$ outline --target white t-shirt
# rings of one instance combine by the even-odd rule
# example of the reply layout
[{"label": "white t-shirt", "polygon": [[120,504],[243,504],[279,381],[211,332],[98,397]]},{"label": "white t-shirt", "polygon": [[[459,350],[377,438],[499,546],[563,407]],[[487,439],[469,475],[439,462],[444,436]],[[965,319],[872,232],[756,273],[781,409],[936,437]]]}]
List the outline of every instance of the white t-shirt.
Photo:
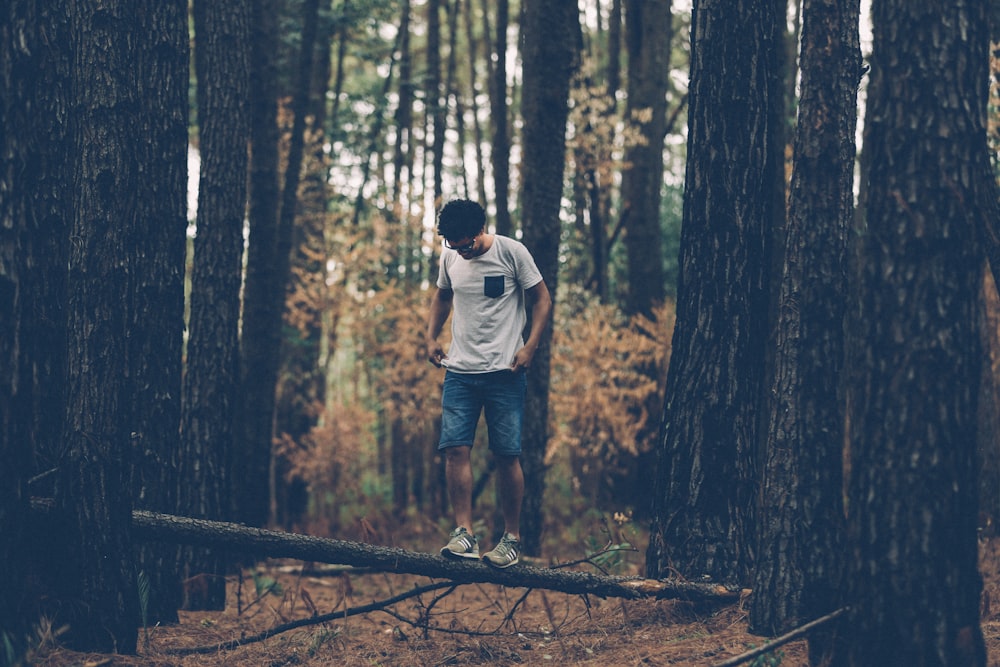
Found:
[{"label": "white t-shirt", "polygon": [[517,240],[495,234],[490,248],[483,254],[467,260],[446,246],[442,251],[437,287],[453,291],[452,324],[452,342],[442,366],[459,373],[482,373],[510,369],[515,353],[523,346],[523,331],[527,320],[524,291],[540,283],[542,276],[526,247]]}]

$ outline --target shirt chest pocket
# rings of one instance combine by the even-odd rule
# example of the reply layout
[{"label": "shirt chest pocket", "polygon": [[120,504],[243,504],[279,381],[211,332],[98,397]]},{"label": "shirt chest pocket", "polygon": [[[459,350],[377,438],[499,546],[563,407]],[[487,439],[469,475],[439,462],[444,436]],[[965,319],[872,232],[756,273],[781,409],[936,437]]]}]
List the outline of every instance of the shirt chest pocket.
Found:
[{"label": "shirt chest pocket", "polygon": [[484,276],[484,296],[488,298],[499,298],[504,294],[505,284],[505,278],[502,274],[495,276]]}]

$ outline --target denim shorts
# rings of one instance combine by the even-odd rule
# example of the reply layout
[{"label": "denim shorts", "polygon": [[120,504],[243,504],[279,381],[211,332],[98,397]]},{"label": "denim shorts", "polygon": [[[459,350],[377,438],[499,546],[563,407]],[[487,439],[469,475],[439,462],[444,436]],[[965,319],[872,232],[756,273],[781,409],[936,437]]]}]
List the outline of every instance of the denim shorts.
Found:
[{"label": "denim shorts", "polygon": [[442,450],[454,446],[473,446],[480,414],[484,411],[488,432],[489,449],[496,455],[507,456],[518,456],[521,452],[521,437],[526,389],[526,373],[522,372],[504,371],[475,374],[464,374],[447,371],[444,379],[442,401],[442,423],[441,438],[438,449]]}]

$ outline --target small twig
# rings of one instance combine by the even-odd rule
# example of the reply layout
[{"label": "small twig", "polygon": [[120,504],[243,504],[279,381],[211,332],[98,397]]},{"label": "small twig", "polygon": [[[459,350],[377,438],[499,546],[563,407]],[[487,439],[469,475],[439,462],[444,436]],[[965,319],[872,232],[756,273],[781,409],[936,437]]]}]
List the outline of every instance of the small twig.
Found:
[{"label": "small twig", "polygon": [[459,586],[453,585],[445,592],[439,595],[435,596],[420,614],[418,621],[423,630],[424,639],[429,638],[430,622],[432,611],[438,602],[452,594]]},{"label": "small twig", "polygon": [[[460,635],[472,637],[489,637],[496,636],[507,622],[504,619],[494,630],[473,630],[466,628],[449,628],[441,626],[426,625],[428,630],[445,634]],[[378,610],[416,629],[424,629],[423,621],[415,621],[389,608]]]},{"label": "small twig", "polygon": [[511,622],[518,608],[535,589],[528,588],[511,607],[507,613],[505,617],[505,622]]},{"label": "small twig", "polygon": [[454,583],[449,581],[436,583],[416,588],[401,594],[379,601],[318,616],[291,621],[271,628],[251,637],[212,645],[187,648],[179,648],[165,649],[165,653],[172,655],[206,654],[226,650],[230,650],[253,643],[263,641],[278,634],[299,628],[376,611],[386,611],[386,607],[427,592],[444,588],[453,587]]},{"label": "small twig", "polygon": [[560,569],[570,567],[581,564],[588,564],[599,570],[603,575],[608,575],[608,571],[592,559],[603,555],[620,551],[637,552],[638,550],[633,546],[625,547],[608,542],[603,548],[582,558],[552,565],[549,569]]},{"label": "small twig", "polygon": [[733,667],[753,659],[806,634],[813,629],[839,617],[848,611],[849,607],[842,607],[824,616],[818,618],[788,632],[761,646],[747,652],[713,665],[713,667]]}]

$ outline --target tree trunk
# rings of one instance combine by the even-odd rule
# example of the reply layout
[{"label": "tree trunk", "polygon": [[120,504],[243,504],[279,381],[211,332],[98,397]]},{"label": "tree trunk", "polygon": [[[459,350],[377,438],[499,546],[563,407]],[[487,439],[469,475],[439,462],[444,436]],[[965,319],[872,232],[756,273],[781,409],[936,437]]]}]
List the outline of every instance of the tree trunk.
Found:
[{"label": "tree trunk", "polygon": [[622,175],[622,209],[627,212],[625,242],[628,258],[628,287],[625,310],[629,315],[640,314],[651,317],[655,306],[665,298],[661,236],[660,206],[663,183],[663,144],[666,132],[666,98],[669,82],[672,35],[670,0],[627,0],[625,10],[628,57],[628,99],[625,121],[642,140],[629,145],[625,160],[630,166]]},{"label": "tree trunk", "polygon": [[403,179],[404,167],[412,163],[410,156],[412,148],[413,105],[415,85],[413,79],[412,55],[410,43],[411,0],[404,0],[401,4],[400,33],[400,45],[398,103],[395,113],[395,142],[393,156],[393,177],[390,187],[391,200],[396,210],[396,217],[403,229],[410,216],[402,210],[403,198]]},{"label": "tree trunk", "polygon": [[[28,573],[51,571],[46,564],[27,558],[29,553],[50,554],[54,551],[28,541],[39,538],[26,517],[29,478],[39,465],[50,472],[55,460],[65,413],[65,303],[68,225],[72,181],[67,175],[65,111],[69,93],[68,19],[64,8],[20,0],[12,0],[0,14],[0,190],[0,323],[0,458],[4,463],[4,483],[0,485],[0,560],[7,565],[10,578],[0,593],[0,632],[17,649],[21,647],[39,613],[26,586]],[[54,475],[47,475],[43,491],[51,494]]]},{"label": "tree trunk", "polygon": [[[140,255],[145,260],[138,265],[132,314],[135,335],[132,340],[135,429],[140,454],[135,463],[134,500],[136,507],[156,511],[177,511],[178,457],[176,451],[181,411],[181,368],[184,322],[184,281],[187,223],[187,179],[189,52],[187,4],[184,0],[161,0],[141,14],[143,32],[152,43],[140,62],[140,88],[143,94],[140,134],[144,140],[140,145],[143,178],[139,185],[141,194],[137,197]],[[181,596],[175,550],[158,545],[146,545],[137,551],[137,565],[150,585],[144,621],[148,624],[177,622]]]},{"label": "tree trunk", "polygon": [[873,5],[874,47],[865,126],[866,177],[870,187],[863,214],[859,308],[849,407],[851,476],[848,487],[848,519],[854,554],[846,580],[852,608],[836,664],[985,665],[985,651],[979,623],[980,578],[977,569],[976,411],[982,357],[978,305],[983,255],[976,228],[984,218],[997,229],[997,192],[988,161],[985,124],[988,41],[986,3],[961,1],[915,4],[902,0],[886,0]]},{"label": "tree trunk", "polygon": [[[431,121],[431,135],[429,149],[432,162],[433,199],[435,207],[441,205],[443,194],[443,156],[445,140],[446,108],[442,94],[441,71],[441,28],[440,15],[442,0],[427,0],[427,66],[425,84],[425,92],[428,117]],[[446,8],[449,0],[444,0]]]},{"label": "tree trunk", "polygon": [[773,105],[781,102],[781,78],[775,67],[779,27],[783,20],[774,3],[745,3],[732,0],[710,4],[695,0],[692,17],[692,54],[688,146],[676,322],[663,411],[663,425],[652,505],[654,516],[647,559],[648,575],[655,578],[676,570],[688,577],[709,576],[718,581],[746,582],[752,560],[753,517],[751,509],[755,500],[754,458],[758,444],[758,425],[766,349],[771,227],[778,216],[773,196],[775,179],[782,179],[782,166],[773,145]]},{"label": "tree trunk", "polygon": [[[4,122],[0,138],[18,152],[0,157],[14,186],[1,198],[12,214],[22,218],[13,228],[17,233],[19,271],[17,293],[20,335],[16,340],[20,363],[17,368],[19,401],[14,412],[17,425],[20,437],[31,452],[36,473],[52,472],[63,454],[62,439],[65,414],[67,285],[67,269],[73,189],[72,156],[66,147],[72,140],[66,114],[70,104],[72,55],[69,45],[70,24],[65,7],[29,1],[26,7],[20,0],[10,3],[9,24],[19,37],[3,47],[11,57],[10,94],[2,97],[12,123]],[[48,475],[33,486],[33,492],[52,494],[55,475]]]},{"label": "tree trunk", "polygon": [[[18,179],[31,149],[28,131],[30,124],[20,105],[30,99],[31,71],[26,52],[15,47],[15,35],[31,17],[28,3],[13,3],[0,17],[0,127],[4,128],[3,139],[0,143],[0,191],[6,194],[0,201],[0,457],[5,463],[5,483],[0,488],[0,533],[6,537],[0,544],[0,562],[5,563],[10,575],[9,585],[0,589],[0,641],[9,643],[16,652],[22,652],[29,624],[22,620],[27,561],[25,545],[27,482],[30,472],[30,440],[24,436],[30,432],[26,399],[30,394],[30,384],[25,386],[20,382],[21,360],[19,345],[26,319],[21,313],[24,272],[28,264],[18,261],[33,249],[20,238],[28,229],[26,188]],[[34,44],[33,34],[21,34]]]},{"label": "tree trunk", "polygon": [[[296,311],[294,329],[287,334],[291,343],[284,346],[281,376],[284,381],[278,392],[281,397],[276,406],[276,431],[288,435],[293,441],[300,442],[316,425],[321,416],[316,407],[325,405],[326,379],[321,362],[325,344],[322,318],[328,305],[328,286],[322,278],[326,273],[325,257],[328,253],[327,233],[329,192],[327,114],[327,103],[331,71],[331,51],[339,21],[333,20],[331,6],[318,5],[316,17],[303,17],[304,22],[312,20],[315,24],[313,49],[307,107],[300,98],[297,105],[304,113],[307,140],[303,145],[301,176],[296,206],[291,258],[289,308]],[[296,520],[301,519],[302,508],[284,507],[285,512]]]},{"label": "tree trunk", "polygon": [[275,59],[277,48],[277,0],[251,0],[250,103],[250,130],[251,134],[248,213],[250,230],[247,254],[241,346],[241,398],[240,403],[243,442],[241,455],[233,465],[234,494],[237,510],[236,515],[243,523],[259,526],[266,525],[270,511],[270,494],[262,491],[269,488],[274,412],[280,345],[280,327],[284,303],[271,298],[274,284],[278,281],[278,206],[280,194],[278,175],[277,78]]},{"label": "tree trunk", "polygon": [[[302,252],[310,234],[308,200],[300,195],[300,185],[303,181],[306,162],[306,136],[313,78],[314,53],[319,19],[319,0],[306,0],[302,7],[302,42],[299,50],[292,107],[293,122],[279,210],[275,281],[270,287],[270,297],[273,301],[273,315],[277,314],[279,331],[284,328],[285,314],[291,307],[289,302],[296,289],[294,265],[310,261],[307,253]],[[314,423],[312,411],[318,397],[314,374],[317,370],[316,357],[311,354],[308,340],[311,327],[307,326],[294,333],[279,335],[278,351],[280,362],[275,389],[274,431],[279,437],[297,440],[307,433]],[[274,503],[279,515],[292,524],[300,520],[303,508],[297,506],[281,506],[276,499],[281,496],[276,489]],[[325,196],[320,196],[318,208],[325,213]],[[278,464],[271,463],[272,475]],[[275,475],[272,484],[280,484]]]},{"label": "tree trunk", "polygon": [[[457,4],[463,14],[463,25],[470,55],[468,59],[469,97],[471,101],[473,126],[473,137],[476,159],[476,193],[475,198],[485,207],[489,201],[486,191],[486,160],[483,150],[485,140],[479,110],[477,105],[480,94],[478,71],[480,66],[481,51],[480,42],[475,34],[474,25],[474,13],[473,0],[460,0]],[[487,63],[489,59],[489,50],[487,46]],[[486,45],[490,43],[487,38]]]},{"label": "tree trunk", "polygon": [[[508,45],[507,34],[509,27],[509,0],[496,0],[496,13],[494,55],[494,63],[490,70],[492,77],[492,84],[490,88],[491,121],[493,125],[493,138],[491,150],[494,185],[495,209],[495,225],[496,233],[507,236],[514,232],[510,212],[509,192],[510,186],[510,149],[507,76],[506,62]],[[483,11],[485,27],[484,34],[489,35],[487,6],[488,2],[483,0]]]},{"label": "tree trunk", "polygon": [[783,272],[780,289],[775,368],[760,481],[761,489],[750,628],[758,634],[777,635],[838,608],[841,567],[845,557],[842,487],[844,429],[842,376],[845,366],[845,320],[847,304],[847,242],[854,215],[853,192],[857,90],[861,68],[858,28],[859,5],[837,0],[806,0],[803,6],[804,28],[801,52],[802,91],[796,140]]},{"label": "tree trunk", "polygon": [[[576,0],[554,0],[544,3],[529,3],[523,24],[524,64],[522,96],[523,138],[522,192],[521,199],[523,240],[532,254],[554,301],[557,290],[558,255],[561,226],[559,215],[565,165],[565,138],[570,81],[576,61],[580,32],[578,9]],[[545,450],[547,445],[548,407],[552,330],[548,327],[537,349],[528,378],[522,457],[526,489],[521,522],[521,535],[526,554],[539,555],[543,523],[543,498],[545,487]]]},{"label": "tree trunk", "polygon": [[69,258],[67,403],[64,427],[65,458],[60,470],[56,502],[68,524],[63,532],[60,598],[77,600],[59,619],[70,627],[64,639],[71,648],[88,651],[131,653],[135,651],[139,613],[131,536],[132,491],[130,484],[134,422],[129,342],[134,332],[127,301],[133,292],[136,267],[139,178],[136,144],[139,138],[135,112],[140,106],[136,84],[137,43],[126,36],[136,34],[139,25],[132,3],[75,1],[67,6],[71,29],[73,95],[68,112],[73,181],[73,212]]},{"label": "tree trunk", "polygon": [[[238,332],[243,241],[243,222],[246,203],[247,144],[249,135],[248,98],[248,56],[249,12],[245,0],[196,0],[193,9],[197,42],[195,54],[201,162],[197,222],[191,289],[189,332],[183,401],[181,506],[188,515],[222,520],[231,516],[231,467],[239,376]],[[204,597],[188,597],[182,602],[185,609],[224,609],[226,563],[220,554],[194,550],[181,557],[185,578],[208,574]]]}]

